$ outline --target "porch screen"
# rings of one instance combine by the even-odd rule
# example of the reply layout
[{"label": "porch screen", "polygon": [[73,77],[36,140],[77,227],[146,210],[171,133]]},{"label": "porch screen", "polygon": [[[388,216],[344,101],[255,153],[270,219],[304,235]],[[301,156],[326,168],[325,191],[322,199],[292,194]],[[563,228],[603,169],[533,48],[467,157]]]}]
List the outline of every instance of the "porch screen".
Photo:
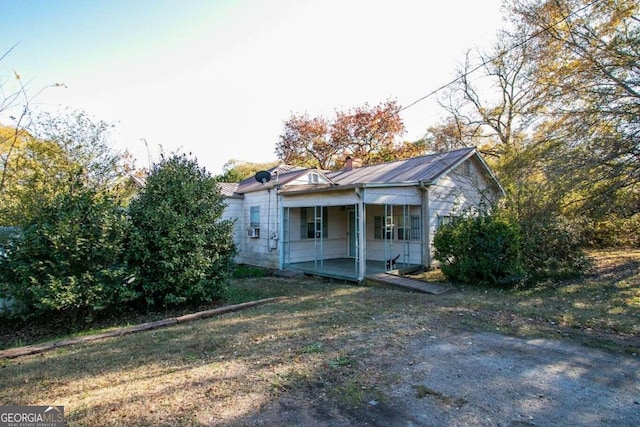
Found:
[{"label": "porch screen", "polygon": [[[394,216],[394,227],[388,230],[387,231],[386,239],[390,240],[409,241],[420,241],[421,237],[421,220],[419,215],[411,215],[407,217],[399,216]],[[384,238],[385,229],[384,216],[374,216],[374,239],[381,240]],[[395,235],[395,228],[397,228],[397,239]]]},{"label": "porch screen", "polygon": [[[311,207],[312,208],[300,208],[300,239],[313,239],[315,235],[315,208]],[[328,207],[322,207],[322,237],[327,239],[328,235]]]}]

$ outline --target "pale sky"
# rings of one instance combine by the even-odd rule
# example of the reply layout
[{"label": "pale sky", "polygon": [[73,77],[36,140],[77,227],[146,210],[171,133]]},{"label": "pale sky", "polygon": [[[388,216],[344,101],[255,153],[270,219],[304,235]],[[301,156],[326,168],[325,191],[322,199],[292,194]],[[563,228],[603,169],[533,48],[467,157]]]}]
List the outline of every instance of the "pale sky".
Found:
[{"label": "pale sky", "polygon": [[[468,49],[490,45],[502,23],[501,0],[261,0],[0,0],[3,21],[0,31],[0,55],[19,43],[0,63],[0,82],[5,93],[11,90],[14,69],[33,93],[53,83],[64,83],[66,87],[49,87],[36,97],[33,107],[53,111],[64,108],[84,111],[96,119],[116,124],[113,140],[117,148],[130,150],[138,159],[137,166],[147,168],[149,155],[142,139],[148,142],[151,158],[157,162],[159,150],[190,153],[213,174],[222,173],[222,166],[229,160],[264,162],[275,160],[275,147],[285,122],[293,113],[332,118],[336,110],[345,110],[366,104],[373,106],[391,99],[405,106],[452,80]],[[401,112],[407,131],[404,140],[415,140],[423,136],[428,127],[440,121],[443,112],[432,97]],[[13,124],[5,117],[0,117],[1,124]]]}]

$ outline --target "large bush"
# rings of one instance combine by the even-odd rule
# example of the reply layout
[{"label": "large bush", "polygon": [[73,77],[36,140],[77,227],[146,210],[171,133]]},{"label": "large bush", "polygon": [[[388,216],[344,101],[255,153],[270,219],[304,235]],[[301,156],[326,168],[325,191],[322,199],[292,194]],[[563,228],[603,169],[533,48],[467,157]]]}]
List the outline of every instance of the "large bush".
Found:
[{"label": "large bush", "polygon": [[522,253],[525,269],[527,273],[527,283],[531,284],[548,279],[563,279],[580,276],[589,263],[582,248],[581,231],[578,223],[560,215],[541,214],[524,218],[519,221],[522,235]]},{"label": "large bush", "polygon": [[147,305],[166,307],[189,302],[208,302],[220,297],[226,289],[235,266],[234,260],[236,249],[232,239],[233,222],[220,219],[226,205],[215,181],[205,169],[198,166],[197,162],[184,155],[174,155],[156,164],[151,171],[144,189],[130,204],[129,209],[131,227],[127,259],[136,276],[134,284],[146,300]]},{"label": "large bush", "polygon": [[56,196],[52,201],[44,203],[22,230],[19,237],[11,239],[5,254],[0,261],[0,281],[7,295],[21,307],[21,314],[27,316],[37,316],[56,311],[87,319],[93,314],[133,299],[137,296],[129,292],[123,282],[125,276],[123,244],[126,217],[114,199],[108,195],[86,187],[80,182],[76,182],[69,192]]},{"label": "large bush", "polygon": [[520,256],[520,235],[517,225],[497,215],[479,215],[481,216],[460,218],[439,228],[434,238],[435,258],[440,261],[442,271],[448,279],[458,282],[496,286],[507,286],[515,283],[522,278],[522,264]]}]

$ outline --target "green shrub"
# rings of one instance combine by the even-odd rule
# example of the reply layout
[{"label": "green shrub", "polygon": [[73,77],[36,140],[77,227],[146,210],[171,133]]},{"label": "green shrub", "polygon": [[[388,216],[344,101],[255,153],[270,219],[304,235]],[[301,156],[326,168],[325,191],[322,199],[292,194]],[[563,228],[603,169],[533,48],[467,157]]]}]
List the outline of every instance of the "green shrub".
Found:
[{"label": "green shrub", "polygon": [[148,306],[159,306],[166,307],[189,303],[209,302],[223,295],[235,267],[234,258],[237,251],[232,239],[233,221],[220,219],[226,205],[215,181],[206,170],[184,155],[174,155],[153,166],[142,193],[130,202],[129,213],[131,226],[127,257],[128,264],[136,274],[135,287],[144,297]]},{"label": "green shrub", "polygon": [[110,196],[86,187],[81,183],[76,183],[69,192],[57,196],[50,202],[45,202],[23,229],[19,237],[11,240],[6,254],[0,262],[0,280],[5,292],[22,307],[24,316],[41,316],[51,312],[65,312],[73,317],[89,319],[93,313],[102,311],[135,298],[135,293],[131,293],[123,282],[126,273],[124,269],[123,244],[126,227],[126,218],[121,209]]},{"label": "green shrub", "polygon": [[508,286],[517,283],[523,272],[519,249],[520,245],[520,235],[517,225],[497,215],[483,215],[475,217],[461,218],[439,228],[434,238],[435,258],[440,261],[443,274],[451,281],[464,283],[497,286]]},{"label": "green shrub", "polygon": [[580,276],[587,265],[587,259],[582,248],[580,226],[564,217],[557,215],[537,215],[520,221],[520,227],[522,235],[522,255],[527,276],[526,283],[531,284],[548,279],[564,279]]}]

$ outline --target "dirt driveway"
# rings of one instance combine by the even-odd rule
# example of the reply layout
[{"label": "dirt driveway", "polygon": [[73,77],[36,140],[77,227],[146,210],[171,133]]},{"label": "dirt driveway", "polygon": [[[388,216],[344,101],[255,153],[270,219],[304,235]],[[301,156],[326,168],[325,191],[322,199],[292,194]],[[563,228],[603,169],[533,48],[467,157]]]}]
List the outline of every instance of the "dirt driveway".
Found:
[{"label": "dirt driveway", "polygon": [[[367,425],[375,426],[640,426],[640,361],[637,357],[617,355],[594,349],[543,339],[524,340],[491,333],[462,333],[448,336],[426,335],[400,354],[385,354],[384,361],[390,382],[378,386],[384,398],[379,400],[373,395],[365,407],[353,408],[331,402],[324,397],[320,386],[273,401],[256,414],[241,421],[240,425],[353,426]],[[382,367],[372,367],[372,372]]]}]

